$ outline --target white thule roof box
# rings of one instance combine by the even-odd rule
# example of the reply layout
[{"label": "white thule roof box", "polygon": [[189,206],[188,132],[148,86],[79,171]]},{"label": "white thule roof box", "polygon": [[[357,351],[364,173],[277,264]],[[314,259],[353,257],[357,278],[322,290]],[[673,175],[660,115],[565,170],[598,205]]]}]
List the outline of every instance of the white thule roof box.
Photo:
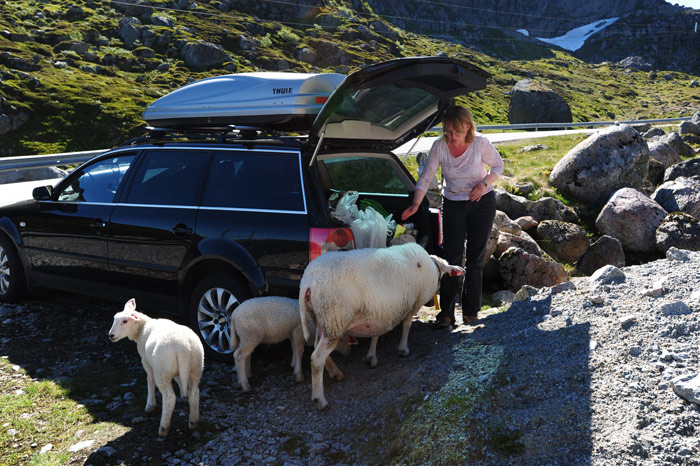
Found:
[{"label": "white thule roof box", "polygon": [[184,86],[156,100],[144,110],[143,119],[152,127],[179,129],[197,127],[220,127],[235,125],[286,131],[308,131],[316,116],[335,88],[347,77],[343,74],[331,73],[317,73],[252,72],[226,75],[199,80]]}]

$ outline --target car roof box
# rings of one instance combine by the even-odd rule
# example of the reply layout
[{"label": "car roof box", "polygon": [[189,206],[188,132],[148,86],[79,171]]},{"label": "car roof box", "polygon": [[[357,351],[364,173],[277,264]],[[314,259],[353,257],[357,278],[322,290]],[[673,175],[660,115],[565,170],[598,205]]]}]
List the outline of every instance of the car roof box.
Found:
[{"label": "car roof box", "polygon": [[344,74],[330,73],[315,74],[272,72],[252,72],[226,75],[199,80],[186,85],[158,99],[146,108],[142,117],[151,127],[184,129],[194,127],[221,127],[230,125],[243,126],[285,131],[308,131],[314,119],[332,92],[345,78]]}]

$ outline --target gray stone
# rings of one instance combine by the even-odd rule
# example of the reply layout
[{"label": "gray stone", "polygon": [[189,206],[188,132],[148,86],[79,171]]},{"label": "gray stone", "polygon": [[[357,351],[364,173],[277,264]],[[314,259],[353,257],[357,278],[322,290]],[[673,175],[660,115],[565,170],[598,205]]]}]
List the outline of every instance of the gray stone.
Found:
[{"label": "gray stone", "polygon": [[667,142],[660,140],[656,140],[648,143],[650,158],[655,160],[661,163],[665,169],[673,165],[682,161],[680,156]]},{"label": "gray stone", "polygon": [[513,291],[518,290],[524,285],[528,285],[540,288],[547,286],[551,287],[568,280],[568,275],[561,264],[543,257],[528,253],[521,248],[512,247],[503,253],[499,259],[499,271],[504,283],[505,288]]},{"label": "gray stone", "polygon": [[641,189],[647,175],[649,155],[649,150],[646,142],[638,132],[628,125],[620,125],[598,131],[567,153],[555,166],[550,175],[550,181],[554,187],[585,202],[596,205],[603,204],[618,189],[628,187]]},{"label": "gray stone", "polygon": [[637,252],[649,252],[656,251],[655,231],[667,215],[666,211],[656,202],[635,189],[629,188],[622,188],[614,193],[606,205],[602,209],[595,222],[596,228],[602,233],[618,239],[626,251]]},{"label": "gray stone", "polygon": [[511,124],[526,123],[551,122],[572,122],[572,117],[571,110],[569,106],[563,98],[553,90],[542,85],[533,83],[530,79],[526,79],[517,82],[511,91],[511,95],[508,113],[508,120]]},{"label": "gray stone", "polygon": [[685,315],[691,314],[694,311],[682,301],[678,301],[673,303],[668,303],[661,306],[661,310],[664,316]]},{"label": "gray stone", "polygon": [[589,277],[589,281],[592,285],[596,286],[605,285],[613,283],[619,283],[626,280],[626,276],[623,271],[616,267],[611,265],[607,265],[596,271]]},{"label": "gray stone", "polygon": [[657,229],[655,234],[657,247],[661,252],[666,253],[669,249],[673,247],[684,250],[696,251],[700,251],[700,219],[681,212],[675,212],[668,215]]},{"label": "gray stone", "polygon": [[667,212],[683,212],[700,220],[700,176],[695,176],[690,178],[680,177],[664,183],[656,189],[651,198],[661,205]]},{"label": "gray stone", "polygon": [[581,226],[566,222],[551,220],[546,220],[539,223],[537,230],[537,234],[539,238],[539,243],[543,249],[557,260],[561,262],[572,264],[579,260],[585,253],[590,245],[590,241],[585,230]]},{"label": "gray stone", "polygon": [[587,275],[591,275],[597,270],[607,265],[611,265],[617,267],[625,267],[625,257],[624,250],[619,240],[607,235],[603,235],[591,245],[583,256],[576,265],[579,271]]},{"label": "gray stone", "polygon": [[676,164],[666,169],[664,176],[664,182],[674,180],[680,177],[685,177],[700,176],[700,158],[696,157]]},{"label": "gray stone", "polygon": [[220,46],[207,42],[201,42],[187,43],[182,48],[180,52],[180,56],[187,65],[196,68],[205,68],[220,65],[228,61],[232,61],[232,57]]}]

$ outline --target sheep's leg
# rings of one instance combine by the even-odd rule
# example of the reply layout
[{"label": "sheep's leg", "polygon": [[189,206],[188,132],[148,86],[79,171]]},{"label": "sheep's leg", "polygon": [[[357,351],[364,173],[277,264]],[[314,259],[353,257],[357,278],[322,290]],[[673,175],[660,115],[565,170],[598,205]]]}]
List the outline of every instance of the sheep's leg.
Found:
[{"label": "sheep's leg", "polygon": [[199,419],[199,399],[200,395],[199,390],[199,377],[191,376],[188,396],[189,404],[189,429],[196,429],[198,425]]},{"label": "sheep's leg", "polygon": [[142,364],[146,372],[147,376],[147,401],[145,409],[145,412],[150,413],[154,411],[157,405],[155,394],[155,383],[154,379],[153,370],[150,364],[144,359],[142,359]]},{"label": "sheep's leg", "polygon": [[312,401],[316,402],[319,409],[324,409],[328,404],[324,396],[323,379],[324,366],[327,360],[337,343],[337,340],[329,340],[326,336],[322,334],[311,356],[312,378]]},{"label": "sheep's leg", "polygon": [[245,348],[242,344],[234,353],[234,357],[236,362],[236,370],[240,387],[243,392],[247,392],[251,390],[251,387],[248,380],[249,375],[250,359],[250,353],[245,353]]},{"label": "sheep's leg", "polygon": [[162,412],[158,436],[160,439],[164,439],[168,434],[172,414],[175,406],[176,396],[172,386],[172,380],[159,380],[158,385],[163,401]]},{"label": "sheep's leg", "polygon": [[187,394],[184,390],[179,376],[175,376],[174,379],[179,389],[180,397],[184,400],[188,399],[187,398]]},{"label": "sheep's leg", "polygon": [[342,381],[345,377],[343,372],[339,369],[332,359],[330,355],[326,359],[325,367],[328,372],[330,377],[335,379],[338,381]]},{"label": "sheep's leg", "polygon": [[377,365],[376,348],[378,340],[378,336],[371,337],[370,347],[367,354],[365,358],[371,368],[375,368]]},{"label": "sheep's leg", "polygon": [[294,369],[295,380],[298,382],[302,382],[304,378],[302,370],[302,359],[304,350],[305,342],[303,335],[303,330],[299,327],[293,331],[291,341],[293,354],[292,361],[292,366]]},{"label": "sheep's leg", "polygon": [[409,349],[407,343],[409,331],[411,327],[413,319],[413,313],[409,313],[403,321],[402,330],[402,334],[400,342],[398,346],[398,351],[401,356],[409,356]]}]

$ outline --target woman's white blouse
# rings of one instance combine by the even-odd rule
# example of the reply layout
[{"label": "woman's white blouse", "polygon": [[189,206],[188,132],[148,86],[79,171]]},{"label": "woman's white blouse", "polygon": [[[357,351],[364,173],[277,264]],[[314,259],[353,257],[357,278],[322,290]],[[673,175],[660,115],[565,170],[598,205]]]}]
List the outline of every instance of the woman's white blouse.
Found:
[{"label": "woman's white blouse", "polygon": [[[448,199],[455,201],[469,200],[469,194],[475,185],[480,182],[488,173],[495,173],[499,176],[504,172],[504,163],[498,152],[491,142],[484,136],[478,134],[463,154],[454,158],[450,153],[446,140],[442,138],[435,141],[432,146],[425,166],[416,184],[416,189],[420,189],[426,192],[430,182],[436,174],[438,167],[442,167],[442,176],[445,181],[442,190],[442,195]],[[493,191],[493,185],[491,182],[484,193]],[[487,164],[491,171],[485,168]]]}]

